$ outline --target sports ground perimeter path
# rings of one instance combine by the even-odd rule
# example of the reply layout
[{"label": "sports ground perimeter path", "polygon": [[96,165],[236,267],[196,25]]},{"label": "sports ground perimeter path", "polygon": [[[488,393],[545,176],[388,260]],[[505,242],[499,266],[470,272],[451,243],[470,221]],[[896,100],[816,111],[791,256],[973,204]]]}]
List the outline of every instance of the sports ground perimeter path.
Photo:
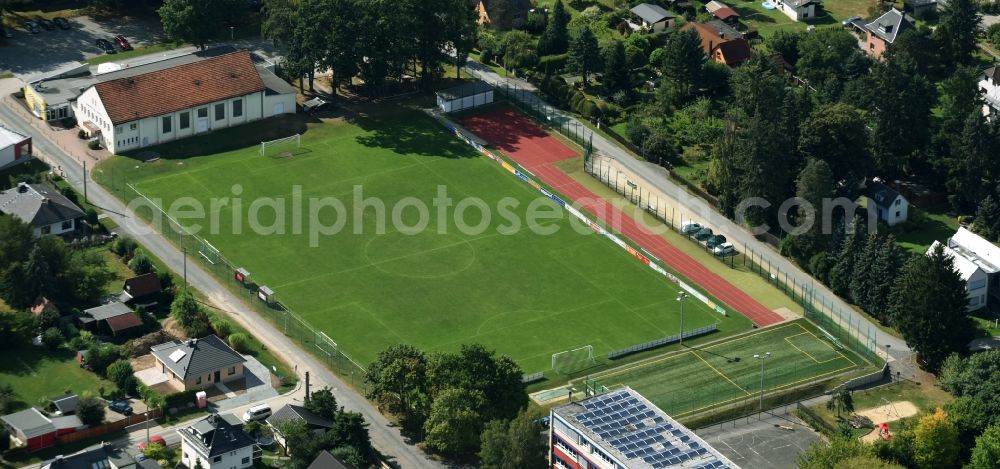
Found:
[{"label": "sports ground perimeter path", "polygon": [[784,318],[767,308],[660,237],[639,224],[634,219],[599,197],[553,165],[557,162],[578,156],[578,153],[547,133],[527,117],[509,108],[504,107],[473,115],[464,116],[458,120],[461,125],[507,155],[565,197],[576,202],[601,220],[614,231],[621,233],[666,263],[673,269],[697,284],[728,306],[743,314],[761,328],[782,322]]}]

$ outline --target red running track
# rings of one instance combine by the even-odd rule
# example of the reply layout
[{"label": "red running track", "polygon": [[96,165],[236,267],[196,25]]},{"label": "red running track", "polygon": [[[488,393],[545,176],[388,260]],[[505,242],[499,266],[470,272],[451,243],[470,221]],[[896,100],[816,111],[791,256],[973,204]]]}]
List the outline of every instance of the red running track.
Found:
[{"label": "red running track", "polygon": [[701,286],[719,300],[743,314],[761,328],[784,321],[781,316],[769,310],[751,297],[644,227],[614,206],[600,198],[553,165],[556,162],[575,157],[579,154],[547,133],[528,118],[509,108],[500,108],[486,113],[465,117],[459,120],[460,125],[482,138],[530,171],[565,197],[569,198],[602,220],[615,231],[623,234],[669,265],[672,269]]}]

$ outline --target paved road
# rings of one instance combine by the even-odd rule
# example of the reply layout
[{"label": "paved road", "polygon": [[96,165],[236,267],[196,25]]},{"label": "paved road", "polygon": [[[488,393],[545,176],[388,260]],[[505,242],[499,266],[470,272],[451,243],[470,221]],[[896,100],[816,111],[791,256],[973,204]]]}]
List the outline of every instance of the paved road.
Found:
[{"label": "paved road", "polygon": [[[406,442],[404,438],[370,402],[351,388],[262,317],[248,308],[235,296],[195,263],[187,263],[187,276],[189,284],[201,291],[220,309],[228,312],[232,319],[248,329],[270,350],[296,366],[299,374],[310,370],[315,387],[328,386],[333,389],[340,404],[348,410],[360,412],[369,423],[372,442],[378,450],[404,468],[439,468],[445,466],[428,458],[421,450]],[[167,267],[179,274],[184,268],[182,253],[143,221],[133,216],[123,203],[88,178],[88,194],[91,202],[104,208],[108,216],[119,225],[118,232],[132,237],[142,244],[147,250],[163,260]],[[48,139],[46,135],[24,121],[21,116],[10,109],[6,98],[0,101],[0,120],[15,130],[32,136],[36,155],[50,164],[62,167],[70,184],[82,193],[84,173],[79,163]],[[0,96],[5,97],[4,86],[0,86]]]},{"label": "paved road", "polygon": [[[760,256],[762,260],[788,274],[800,285],[815,285],[815,292],[833,302],[834,306],[850,316],[852,323],[868,324],[877,331],[875,340],[880,349],[877,353],[885,354],[883,347],[888,343],[894,371],[900,371],[905,375],[918,375],[922,373],[913,365],[913,353],[903,340],[879,330],[870,317],[865,314],[857,312],[831,291],[769,245],[756,239],[750,232],[727,218],[701,199],[692,195],[672,181],[664,168],[638,159],[613,141],[595,133],[593,139],[593,145],[595,149],[644,179],[638,184],[656,188],[672,197],[673,205],[683,208],[703,225],[718,233],[725,233],[728,241],[740,248],[750,248]],[[492,84],[512,83],[523,89],[532,90],[537,88],[522,80],[502,77],[480,64],[470,59],[467,63],[466,70],[475,77]],[[579,123],[576,119],[552,109],[551,113],[559,113],[562,120]]]}]

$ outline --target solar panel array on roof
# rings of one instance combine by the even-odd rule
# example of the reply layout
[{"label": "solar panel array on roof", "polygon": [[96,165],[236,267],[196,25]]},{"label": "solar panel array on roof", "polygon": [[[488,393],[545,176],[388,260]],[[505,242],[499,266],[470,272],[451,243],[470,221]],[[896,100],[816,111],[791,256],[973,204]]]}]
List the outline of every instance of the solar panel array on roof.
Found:
[{"label": "solar panel array on roof", "polygon": [[620,452],[628,459],[640,459],[656,469],[679,465],[694,459],[709,458],[702,464],[695,466],[688,466],[703,469],[720,469],[729,468],[727,464],[715,457],[713,453],[692,438],[686,429],[675,425],[641,400],[632,395],[628,388],[581,402],[586,411],[576,414],[575,419],[589,430]]}]

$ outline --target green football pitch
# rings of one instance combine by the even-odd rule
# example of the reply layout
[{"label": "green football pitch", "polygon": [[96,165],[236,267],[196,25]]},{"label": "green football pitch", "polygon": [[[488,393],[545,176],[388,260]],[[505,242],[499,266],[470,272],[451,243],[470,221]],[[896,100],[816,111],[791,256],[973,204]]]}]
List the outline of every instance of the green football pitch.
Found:
[{"label": "green football pitch", "polygon": [[[126,181],[165,207],[186,196],[209,206],[209,199],[233,197],[233,186],[240,185],[242,210],[234,212],[233,204],[208,210],[218,218],[218,233],[200,233],[231,262],[249,269],[255,282],[272,288],[281,302],[337,342],[341,349],[361,364],[370,363],[387,344],[408,343],[428,351],[456,350],[461,344],[479,343],[513,357],[526,372],[549,370],[553,353],[591,344],[599,360],[606,352],[677,333],[679,324],[678,288],[605,238],[576,229],[558,206],[472,149],[422,112],[396,109],[345,121],[310,123],[301,138],[301,148],[278,157],[260,156],[262,122],[158,147],[159,160],[141,163],[130,157],[112,157],[98,168],[102,184],[120,187]],[[269,198],[287,198],[300,189],[304,200],[314,197],[337,197],[345,204],[347,225],[340,233],[320,237],[312,247],[308,227],[296,235],[292,214],[283,220],[267,207],[256,212],[263,224],[281,226],[283,233],[259,234],[248,231],[252,202]],[[505,199],[522,222],[520,228],[501,235],[500,228],[511,224],[494,213],[487,221],[476,208],[463,211],[466,225],[487,224],[485,232],[469,234],[458,230],[454,209],[443,216],[431,206],[427,229],[414,233],[397,230],[391,220],[392,207],[412,197],[429,205],[443,187],[455,205],[472,196],[494,209]],[[749,321],[737,313],[724,317],[693,299],[685,302],[685,330],[716,323],[722,335],[749,329]],[[378,212],[370,207],[358,213],[351,204],[358,187],[366,198],[379,198],[387,208],[385,233],[377,234]],[[525,216],[532,202],[560,216],[532,221]],[[399,218],[409,223],[421,217],[415,210],[400,210]],[[554,229],[554,234],[539,234],[528,227]],[[237,219],[244,232],[233,233]],[[322,221],[332,224],[328,210]]]},{"label": "green football pitch", "polygon": [[611,389],[628,385],[673,416],[680,417],[720,405],[742,401],[752,401],[759,396],[761,381],[761,360],[753,357],[770,353],[764,364],[764,387],[769,392],[817,381],[869,366],[860,357],[828,340],[825,334],[803,319],[703,346],[693,346],[673,354],[640,362],[592,376],[596,382]]}]

